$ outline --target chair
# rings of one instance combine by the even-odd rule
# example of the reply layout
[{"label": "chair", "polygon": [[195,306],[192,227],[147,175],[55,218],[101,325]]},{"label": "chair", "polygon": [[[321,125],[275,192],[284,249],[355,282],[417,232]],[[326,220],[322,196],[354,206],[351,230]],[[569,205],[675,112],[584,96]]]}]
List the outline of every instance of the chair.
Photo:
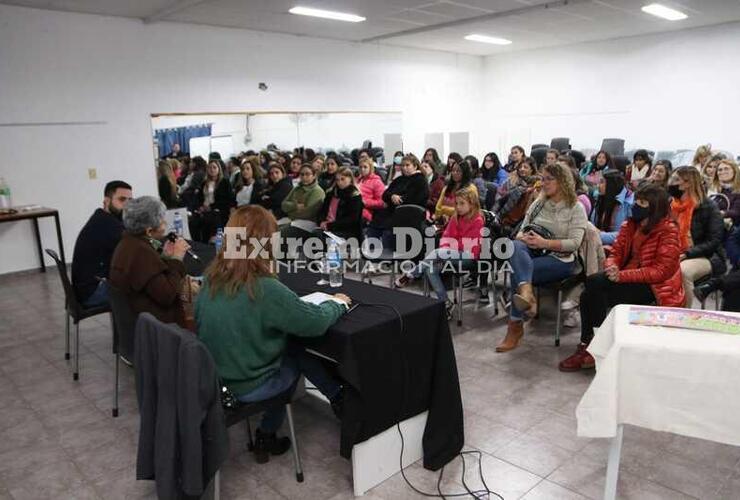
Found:
[{"label": "chair", "polygon": [[[448,274],[452,276],[453,299],[453,303],[457,305],[457,327],[462,326],[463,314],[463,284],[465,277],[470,276],[473,272],[469,270],[455,268],[454,270],[448,270],[444,271],[444,274]],[[430,297],[429,282],[425,272],[423,276],[424,290],[424,297]]]},{"label": "chair", "polygon": [[534,150],[543,148],[545,149],[549,149],[549,145],[547,144],[537,143],[539,144],[533,144],[531,147],[531,155],[529,156],[534,156]]},{"label": "chair", "polygon": [[550,148],[563,152],[571,149],[570,139],[566,137],[561,137],[557,138],[553,138],[551,141]]},{"label": "chair", "polygon": [[[715,300],[715,310],[718,311],[720,310],[720,291],[721,290],[717,289],[713,292]],[[694,283],[694,287],[699,286],[707,282],[714,277],[710,275],[701,278]],[[701,303],[701,310],[706,310],[706,297]],[[688,307],[690,307],[693,296],[687,298]]]},{"label": "chair", "polygon": [[549,283],[535,285],[535,289],[538,305],[538,309],[536,317],[539,317],[540,289],[545,289],[552,290],[557,292],[555,341],[554,339],[554,343],[556,347],[560,347],[561,317],[562,316],[561,309],[563,292],[567,291],[580,284],[585,282],[586,276],[586,268],[580,256],[577,256],[577,264],[580,268],[578,273],[561,280]]},{"label": "chair", "polygon": [[113,352],[115,359],[114,405],[112,411],[112,416],[117,417],[119,413],[118,403],[119,397],[119,356],[123,355],[129,360],[133,360],[135,330],[137,315],[132,310],[127,297],[124,292],[110,285],[109,290],[109,299],[113,321]]},{"label": "chair", "polygon": [[612,157],[624,154],[624,148],[625,140],[618,138],[606,138],[602,140],[601,150],[608,152]]},{"label": "chair", "polygon": [[586,160],[586,156],[580,151],[576,150],[570,150],[567,154],[574,159],[574,160],[576,164],[576,168],[580,170],[583,164]]},{"label": "chair", "polygon": [[537,166],[544,164],[548,149],[546,146],[544,147],[533,148],[531,152],[531,156],[535,161]]},{"label": "chair", "polygon": [[107,304],[93,307],[85,307],[78,302],[76,295],[67,274],[66,264],[62,262],[57,253],[53,250],[49,249],[44,250],[55,262],[59,273],[63,288],[65,297],[65,318],[66,322],[65,335],[65,359],[70,360],[70,325],[69,321],[71,316],[75,326],[75,343],[73,380],[79,380],[79,322],[90,317],[105,313],[110,313],[111,309]]},{"label": "chair", "polygon": [[623,173],[626,171],[626,167],[630,164],[631,160],[623,155],[616,155],[612,157],[616,169]]}]

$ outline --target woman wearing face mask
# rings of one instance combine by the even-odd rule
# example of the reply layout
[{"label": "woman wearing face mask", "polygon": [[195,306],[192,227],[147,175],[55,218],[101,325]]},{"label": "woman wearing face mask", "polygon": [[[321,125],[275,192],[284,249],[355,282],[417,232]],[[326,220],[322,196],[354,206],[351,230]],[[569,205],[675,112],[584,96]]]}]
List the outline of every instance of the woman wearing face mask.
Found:
[{"label": "woman wearing face mask", "polygon": [[363,202],[361,194],[354,182],[354,176],[350,168],[343,167],[336,174],[336,181],[327,193],[318,216],[320,230],[329,231],[344,239],[354,238],[360,241],[362,233],[362,222]]},{"label": "woman wearing face mask", "polygon": [[600,230],[602,245],[610,245],[614,243],[624,220],[630,217],[634,201],[634,194],[625,186],[624,177],[619,171],[613,170],[605,173],[598,187],[598,196],[595,208],[592,213],[591,222]]},{"label": "woman wearing face mask", "polygon": [[[582,243],[588,222],[584,211],[578,203],[575,191],[573,177],[568,166],[558,161],[556,165],[543,167],[542,192],[528,209],[514,242],[514,252],[509,261],[512,269],[511,284],[512,303],[506,337],[496,347],[496,352],[506,352],[517,348],[523,335],[523,320],[536,315],[537,303],[533,289],[534,285],[559,281],[573,274],[575,266],[575,255]],[[552,238],[546,238],[541,234],[546,231]]]},{"label": "woman wearing face mask", "polygon": [[668,181],[672,173],[672,163],[668,160],[660,160],[655,163],[650,178],[650,182],[654,183],[666,189],[668,185]]},{"label": "woman wearing face mask", "polygon": [[262,192],[260,199],[260,204],[265,208],[272,211],[272,212],[278,220],[286,216],[282,209],[282,201],[286,198],[293,188],[292,180],[288,178],[282,165],[277,162],[272,162],[269,167],[268,174],[268,184]]},{"label": "woman wearing face mask", "polygon": [[592,161],[585,164],[580,170],[579,175],[587,187],[589,195],[594,196],[596,192],[605,172],[615,169],[611,155],[607,152],[602,150],[598,152]]},{"label": "woman wearing face mask", "polygon": [[427,210],[432,214],[434,213],[438,201],[440,197],[440,195],[446,184],[444,177],[438,174],[434,171],[433,167],[429,162],[423,161],[420,165],[421,172],[428,181],[430,192],[426,205]]},{"label": "woman wearing face mask", "polygon": [[680,249],[678,227],[671,219],[668,198],[664,189],[652,183],[642,183],[635,195],[635,201],[630,218],[622,225],[609,256],[606,260],[604,272],[591,275],[586,280],[585,289],[580,298],[581,328],[581,341],[575,353],[558,364],[561,371],[570,372],[593,368],[595,364],[593,357],[586,350],[594,335],[594,329],[600,326],[613,306],[619,304],[649,305],[655,303],[664,307],[683,307],[685,297],[679,263]]},{"label": "woman wearing face mask", "polygon": [[437,175],[444,175],[445,169],[445,165],[441,160],[439,154],[435,148],[429,148],[424,152],[423,160],[431,165]]},{"label": "woman wearing face mask", "polygon": [[[320,187],[326,191],[330,190],[334,185],[339,167],[337,160],[334,156],[331,156],[326,159],[325,164],[323,158],[321,160],[322,167],[326,166],[319,175],[318,180]],[[314,160],[314,170],[316,171],[318,156]]]},{"label": "woman wearing face mask", "polygon": [[726,159],[719,162],[713,185],[716,192],[727,197],[728,202],[723,205],[718,204],[724,218],[731,220],[731,226],[737,226],[740,222],[740,171],[736,162]]},{"label": "woman wearing face mask", "polygon": [[471,183],[471,169],[467,162],[463,161],[462,162],[453,164],[447,184],[441,191],[439,198],[435,207],[434,220],[440,228],[444,228],[452,215],[454,215],[456,208],[455,198],[458,191],[471,186],[477,194],[477,189]]},{"label": "woman wearing face mask", "polygon": [[488,210],[492,207],[495,201],[497,190],[506,182],[508,175],[501,163],[497,154],[493,152],[490,152],[484,156],[480,177],[481,181],[485,190],[482,190],[480,184],[475,184],[479,189],[479,194],[483,200],[483,204]]},{"label": "woman wearing face mask", "polygon": [[726,268],[724,250],[722,244],[724,232],[722,217],[716,206],[706,195],[700,172],[692,167],[684,166],[675,170],[669,182],[668,191],[672,198],[671,205],[671,213],[679,228],[680,255],[683,284],[687,298],[687,306],[690,306],[694,284],[698,280],[711,275],[716,276],[724,274]]},{"label": "woman wearing face mask", "polygon": [[388,181],[391,181],[398,177],[402,175],[401,171],[401,167],[404,155],[402,151],[395,151],[393,158],[393,164],[389,172],[388,177]]},{"label": "woman wearing face mask", "polygon": [[369,223],[373,218],[375,211],[383,208],[384,204],[382,196],[385,189],[385,185],[379,175],[377,175],[371,161],[360,161],[359,170],[360,175],[357,181],[357,186],[361,194],[364,207],[363,210],[363,219],[365,223]]}]

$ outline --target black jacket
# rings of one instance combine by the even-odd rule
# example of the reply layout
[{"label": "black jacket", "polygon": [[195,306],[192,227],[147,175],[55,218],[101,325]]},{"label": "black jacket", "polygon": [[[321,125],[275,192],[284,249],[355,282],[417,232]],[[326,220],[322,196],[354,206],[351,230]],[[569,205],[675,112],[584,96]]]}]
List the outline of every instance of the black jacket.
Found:
[{"label": "black jacket", "polygon": [[318,219],[321,223],[326,220],[332,199],[339,198],[335,221],[327,224],[328,230],[344,238],[351,237],[361,240],[362,228],[362,211],[364,206],[360,192],[355,186],[350,186],[343,190],[339,190],[336,186],[328,191],[320,210]]},{"label": "black jacket", "polygon": [[386,208],[375,212],[371,225],[376,227],[385,228],[389,227],[391,217],[395,208],[390,198],[396,193],[403,198],[401,205],[415,205],[425,208],[429,195],[429,185],[427,179],[420,171],[409,176],[402,175],[393,180],[383,194],[382,197],[387,206]]},{"label": "black jacket", "polygon": [[108,278],[112,256],[124,230],[123,221],[114,215],[99,208],[92,215],[80,232],[75,243],[72,266],[72,283],[79,301],[84,302],[90,297],[98,286],[99,278]]},{"label": "black jacket", "polygon": [[706,199],[694,209],[691,222],[691,237],[693,246],[686,251],[687,259],[704,257],[710,260],[712,267],[712,275],[716,276],[724,274],[726,270],[726,259],[723,245],[724,229],[722,216],[714,203],[710,199]]},{"label": "black jacket", "polygon": [[[217,210],[228,215],[229,211],[235,204],[235,196],[228,178],[224,177],[216,186],[214,192],[214,203],[210,206],[211,210]],[[200,206],[203,205],[205,198],[205,189],[206,181],[204,181],[203,186],[199,193],[199,198]]]},{"label": "black jacket", "polygon": [[148,313],[142,313],[137,323],[135,337],[136,388],[140,414],[140,429],[136,471],[136,479],[155,479],[158,499],[180,499],[182,495],[199,496],[228,455],[228,439],[220,397],[220,387],[214,361],[202,342],[193,334],[174,325],[161,323]]},{"label": "black jacket", "polygon": [[285,213],[282,211],[281,206],[283,201],[291,191],[293,188],[292,179],[285,177],[276,184],[269,184],[263,192],[262,196],[261,205],[265,208],[271,210],[277,219],[285,217]]},{"label": "black jacket", "polygon": [[158,188],[159,196],[162,201],[168,209],[176,208],[178,207],[177,190],[177,185],[175,185],[175,189],[174,194],[171,187],[169,179],[165,176],[160,176],[158,183]]},{"label": "black jacket", "polygon": [[318,177],[318,182],[321,187],[326,191],[333,187],[335,182],[336,177],[336,173],[332,174],[327,172],[322,172]]}]

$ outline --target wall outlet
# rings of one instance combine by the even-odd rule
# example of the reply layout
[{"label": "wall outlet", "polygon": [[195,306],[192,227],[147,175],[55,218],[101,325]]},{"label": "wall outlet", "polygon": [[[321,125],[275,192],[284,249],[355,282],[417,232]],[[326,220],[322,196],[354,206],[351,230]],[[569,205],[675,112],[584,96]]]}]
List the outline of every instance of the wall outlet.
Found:
[{"label": "wall outlet", "polygon": [[97,170],[94,168],[89,168],[88,171],[88,176],[90,180],[94,180],[97,179]]}]

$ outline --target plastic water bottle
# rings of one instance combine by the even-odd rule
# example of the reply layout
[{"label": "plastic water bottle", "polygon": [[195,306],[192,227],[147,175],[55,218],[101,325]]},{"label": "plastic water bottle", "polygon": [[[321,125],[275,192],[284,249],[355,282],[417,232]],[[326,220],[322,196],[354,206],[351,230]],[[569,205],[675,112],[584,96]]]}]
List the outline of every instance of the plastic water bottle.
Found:
[{"label": "plastic water bottle", "polygon": [[4,178],[0,177],[0,208],[9,208],[12,206],[10,188],[6,182],[5,182]]},{"label": "plastic water bottle", "polygon": [[215,239],[215,243],[216,253],[218,254],[220,251],[222,247],[223,243],[223,228],[218,228],[217,231]]},{"label": "plastic water bottle", "polygon": [[179,237],[183,237],[183,220],[181,215],[179,211],[174,213],[174,230],[175,234]]},{"label": "plastic water bottle", "polygon": [[329,267],[329,281],[330,287],[341,287],[343,280],[342,260],[339,246],[336,241],[330,239],[328,244],[327,255],[327,263]]}]

